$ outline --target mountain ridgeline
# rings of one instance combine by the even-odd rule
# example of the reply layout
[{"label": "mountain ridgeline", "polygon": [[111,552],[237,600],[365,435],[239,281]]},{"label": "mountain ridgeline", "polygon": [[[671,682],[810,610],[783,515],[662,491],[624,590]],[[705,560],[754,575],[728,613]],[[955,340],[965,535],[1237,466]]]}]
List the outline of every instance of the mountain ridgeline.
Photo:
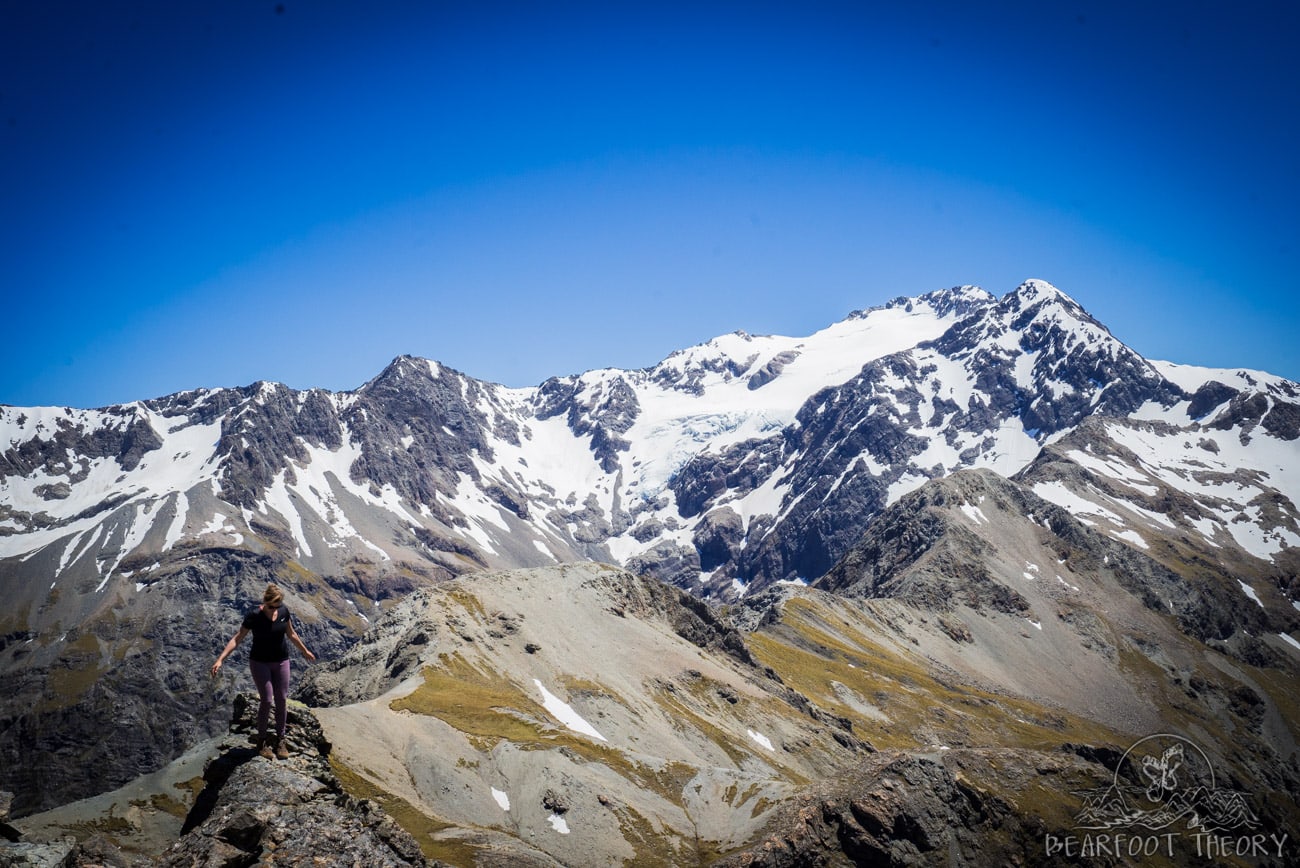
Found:
[{"label": "mountain ridgeline", "polygon": [[[420,594],[495,571],[600,562],[677,588],[726,636],[749,681],[762,685],[764,665],[795,693],[860,725],[771,790],[774,807],[796,781],[848,766],[879,702],[803,678],[775,643],[827,649],[796,638],[808,608],[851,606],[887,634],[911,633],[926,664],[1097,721],[1080,696],[1096,698],[1116,733],[1170,722],[1134,655],[1249,737],[1239,775],[1264,774],[1270,751],[1293,764],[1296,715],[1277,690],[1296,687],[1300,589],[1300,384],[1257,371],[1204,369],[1142,358],[1054,286],[1031,280],[999,299],[969,285],[893,301],[801,338],[733,333],[673,354],[648,370],[595,370],[519,389],[483,382],[429,360],[402,356],[354,392],[300,391],[266,381],[237,389],[203,389],[96,410],[0,407],[0,588],[9,604],[0,616],[0,673],[11,688],[0,702],[0,789],[13,791],[16,817],[116,787],[221,730],[241,681],[208,679],[205,668],[268,580],[286,587],[306,641],[322,658],[341,661],[362,635],[386,635],[387,613]],[[322,704],[359,703],[420,672],[356,668],[365,696],[325,691],[325,668],[312,687]],[[382,659],[435,662],[399,642]],[[1068,681],[1041,654],[1074,661]],[[1210,678],[1205,654],[1222,661]]]}]

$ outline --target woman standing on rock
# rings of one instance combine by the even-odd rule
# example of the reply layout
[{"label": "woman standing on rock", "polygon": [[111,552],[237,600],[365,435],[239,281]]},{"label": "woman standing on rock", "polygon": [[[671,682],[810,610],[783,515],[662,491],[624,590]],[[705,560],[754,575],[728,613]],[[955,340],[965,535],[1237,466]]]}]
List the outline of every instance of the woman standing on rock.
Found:
[{"label": "woman standing on rock", "polygon": [[241,628],[228,642],[212,667],[212,676],[217,675],[226,657],[251,633],[253,640],[250,656],[250,668],[260,699],[257,721],[259,752],[265,758],[272,758],[272,740],[267,737],[268,718],[273,698],[276,715],[275,756],[284,759],[288,757],[285,735],[287,718],[287,696],[290,678],[289,651],[287,640],[292,642],[309,662],[316,659],[295,632],[290,612],[283,602],[283,593],[274,583],[267,585],[261,606],[245,615]]}]

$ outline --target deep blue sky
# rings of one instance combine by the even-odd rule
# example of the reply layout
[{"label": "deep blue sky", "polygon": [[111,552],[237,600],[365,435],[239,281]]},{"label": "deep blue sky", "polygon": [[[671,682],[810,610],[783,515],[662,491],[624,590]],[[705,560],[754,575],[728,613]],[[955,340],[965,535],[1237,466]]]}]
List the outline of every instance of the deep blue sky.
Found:
[{"label": "deep blue sky", "polygon": [[0,7],[0,404],[98,406],[195,388],[275,380],[300,388],[355,389],[401,352],[433,358],[481,378],[518,386],[595,367],[651,365],[671,351],[725,332],[808,334],[858,308],[959,283],[976,283],[1001,296],[1029,276],[1052,280],[1143,355],[1187,363],[1259,368],[1300,380],[1297,218],[1300,184],[1296,3],[1183,2],[589,3],[78,2],[41,1]]}]

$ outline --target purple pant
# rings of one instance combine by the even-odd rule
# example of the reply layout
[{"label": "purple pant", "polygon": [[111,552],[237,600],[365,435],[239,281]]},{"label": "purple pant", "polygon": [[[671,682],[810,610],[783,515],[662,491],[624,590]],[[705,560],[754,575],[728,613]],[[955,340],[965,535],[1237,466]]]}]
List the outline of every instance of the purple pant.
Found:
[{"label": "purple pant", "polygon": [[280,740],[285,736],[287,717],[287,695],[290,678],[290,661],[286,660],[277,662],[250,661],[251,672],[260,698],[257,721],[259,736],[265,739],[272,700],[274,700],[276,716],[276,735]]}]

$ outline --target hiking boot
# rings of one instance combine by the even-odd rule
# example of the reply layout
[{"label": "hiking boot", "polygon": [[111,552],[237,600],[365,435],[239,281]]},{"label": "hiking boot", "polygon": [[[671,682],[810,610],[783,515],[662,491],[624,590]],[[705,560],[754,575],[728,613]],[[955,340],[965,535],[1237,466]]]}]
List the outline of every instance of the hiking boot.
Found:
[{"label": "hiking boot", "polygon": [[289,752],[287,747],[287,743],[282,737],[278,742],[275,752],[275,756],[282,760],[289,758]]},{"label": "hiking boot", "polygon": [[273,754],[270,739],[262,740],[259,752],[260,756],[268,760],[273,759]]}]

